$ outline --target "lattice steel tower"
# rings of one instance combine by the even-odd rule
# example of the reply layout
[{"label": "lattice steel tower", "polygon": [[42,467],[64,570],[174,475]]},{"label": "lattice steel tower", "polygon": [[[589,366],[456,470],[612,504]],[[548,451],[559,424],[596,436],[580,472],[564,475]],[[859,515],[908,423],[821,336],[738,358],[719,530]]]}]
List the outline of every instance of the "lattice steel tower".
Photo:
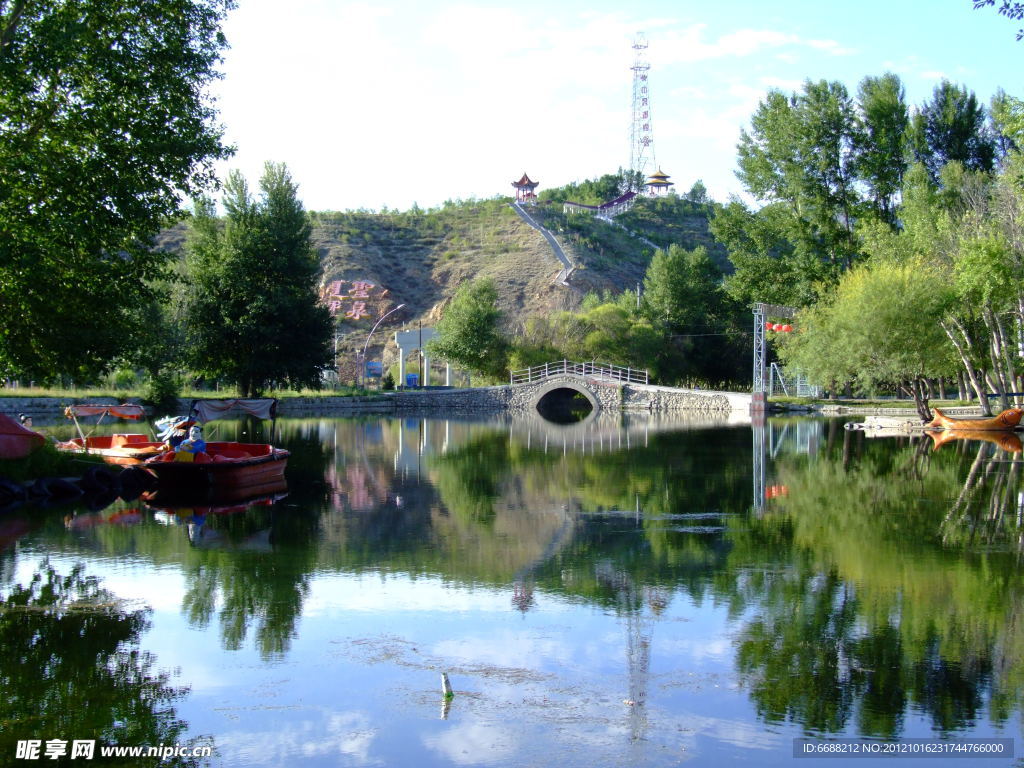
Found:
[{"label": "lattice steel tower", "polygon": [[643,186],[648,174],[648,169],[654,171],[657,167],[654,151],[653,137],[651,127],[651,112],[649,86],[648,80],[650,65],[646,60],[647,38],[639,32],[632,45],[635,52],[632,66],[633,82],[630,170],[639,175],[639,184]]}]

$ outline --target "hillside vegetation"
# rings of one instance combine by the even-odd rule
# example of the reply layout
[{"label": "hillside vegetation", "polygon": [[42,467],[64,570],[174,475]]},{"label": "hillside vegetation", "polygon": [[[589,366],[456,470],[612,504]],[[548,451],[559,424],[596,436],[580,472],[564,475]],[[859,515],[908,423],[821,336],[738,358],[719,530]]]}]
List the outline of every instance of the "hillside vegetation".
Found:
[{"label": "hillside vegetation", "polygon": [[[373,283],[366,317],[355,319],[344,317],[352,302],[343,302],[337,315],[338,347],[344,379],[347,365],[363,347],[374,323],[390,309],[402,304],[407,306],[387,318],[372,336],[367,358],[393,364],[398,354],[392,338],[398,329],[433,326],[459,287],[479,278],[492,280],[498,290],[498,304],[509,332],[521,332],[530,318],[579,309],[587,294],[615,294],[632,290],[642,282],[655,248],[704,246],[717,266],[725,272],[732,270],[724,249],[710,235],[708,222],[714,208],[712,203],[696,203],[674,195],[658,199],[639,198],[633,208],[612,223],[584,214],[564,214],[562,200],[589,200],[604,193],[589,182],[546,190],[539,203],[529,208],[531,215],[554,234],[576,268],[567,285],[554,282],[562,267],[543,235],[529,225],[510,207],[511,198],[449,202],[436,209],[332,211],[309,212],[313,243],[320,256],[324,294],[334,281]],[[189,223],[181,222],[162,233],[155,246],[163,251],[184,252]]]},{"label": "hillside vegetation", "polygon": [[[722,268],[729,265],[722,248],[714,243],[708,230],[709,205],[697,205],[674,196],[664,199],[639,201],[632,211],[620,217],[623,227],[583,215],[565,215],[558,203],[541,203],[531,209],[537,220],[553,232],[577,268],[567,286],[553,283],[562,266],[541,234],[521,219],[509,205],[509,198],[450,203],[433,210],[312,212],[313,240],[320,254],[325,285],[337,280],[370,282],[388,294],[379,307],[407,305],[379,327],[370,349],[376,352],[397,328],[434,325],[443,308],[461,285],[478,278],[490,278],[498,288],[499,304],[511,329],[523,327],[528,317],[576,309],[587,294],[631,290],[642,281],[654,249],[676,243],[688,248],[704,245]],[[370,317],[354,322],[339,315],[339,351],[360,351],[372,324]]]}]

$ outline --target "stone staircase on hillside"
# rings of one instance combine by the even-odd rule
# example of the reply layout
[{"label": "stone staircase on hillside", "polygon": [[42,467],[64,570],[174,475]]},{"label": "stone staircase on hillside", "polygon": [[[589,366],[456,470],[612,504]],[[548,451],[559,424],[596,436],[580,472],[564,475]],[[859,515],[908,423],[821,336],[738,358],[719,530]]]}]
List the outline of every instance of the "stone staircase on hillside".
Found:
[{"label": "stone staircase on hillside", "polygon": [[560,285],[568,286],[568,280],[574,270],[575,266],[566,254],[552,233],[541,225],[517,202],[510,203],[510,205],[527,224],[538,231],[545,237],[556,257],[563,266],[562,270],[558,273],[553,282]]}]

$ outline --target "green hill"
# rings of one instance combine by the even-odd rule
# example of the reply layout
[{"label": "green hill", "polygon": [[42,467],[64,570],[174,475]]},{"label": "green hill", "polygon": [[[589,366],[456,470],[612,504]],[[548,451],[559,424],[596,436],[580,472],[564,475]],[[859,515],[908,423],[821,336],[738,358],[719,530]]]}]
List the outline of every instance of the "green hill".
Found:
[{"label": "green hill", "polygon": [[[543,235],[523,221],[509,205],[509,199],[449,202],[432,210],[310,212],[314,243],[322,261],[324,294],[338,280],[345,298],[337,304],[339,354],[344,357],[362,349],[375,320],[392,306],[407,305],[384,322],[372,338],[371,357],[380,359],[380,349],[398,328],[434,325],[444,306],[462,284],[480,277],[493,279],[511,331],[521,328],[527,316],[577,308],[587,293],[632,290],[642,281],[654,249],[676,243],[688,248],[704,245],[724,270],[730,267],[723,249],[714,242],[708,230],[709,206],[674,197],[640,200],[613,224],[584,214],[565,214],[559,201],[549,199],[530,208],[531,214],[556,237],[576,267],[567,286],[553,282],[562,268]],[[164,232],[156,246],[166,250],[181,251],[187,226],[180,224]],[[368,316],[348,318],[344,315],[354,309],[353,289],[356,282],[372,285],[360,299],[365,303]]]}]

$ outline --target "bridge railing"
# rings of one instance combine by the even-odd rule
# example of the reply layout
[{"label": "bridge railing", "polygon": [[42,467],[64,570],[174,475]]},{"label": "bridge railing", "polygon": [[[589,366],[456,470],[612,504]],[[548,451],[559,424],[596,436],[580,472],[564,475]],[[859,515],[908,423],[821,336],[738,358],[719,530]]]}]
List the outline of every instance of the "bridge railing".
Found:
[{"label": "bridge railing", "polygon": [[627,383],[649,384],[649,375],[647,369],[636,369],[608,364],[593,362],[575,362],[563,360],[510,372],[510,384],[524,384],[542,380],[551,376],[567,374],[611,380]]}]

